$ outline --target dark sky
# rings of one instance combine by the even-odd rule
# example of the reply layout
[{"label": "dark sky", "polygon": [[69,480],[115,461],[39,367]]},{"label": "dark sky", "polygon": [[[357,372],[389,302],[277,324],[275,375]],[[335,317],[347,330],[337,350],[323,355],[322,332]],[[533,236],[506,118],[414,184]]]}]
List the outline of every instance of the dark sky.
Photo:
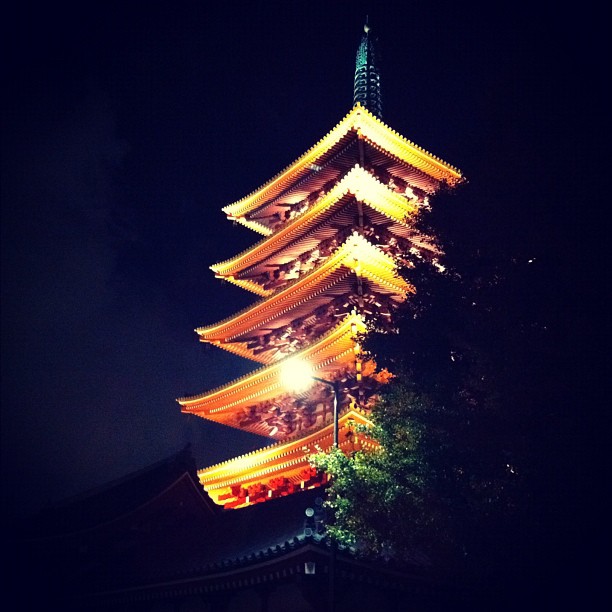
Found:
[{"label": "dark sky", "polygon": [[21,3],[3,15],[2,238],[2,491],[8,508],[31,510],[99,485],[160,460],[190,443],[200,468],[253,449],[267,441],[181,414],[175,398],[207,391],[258,366],[199,343],[193,328],[227,317],[254,300],[250,294],[215,279],[208,266],[243,250],[260,237],[226,220],[220,208],[252,192],[325,135],[351,109],[354,60],[365,17],[369,17],[380,43],[384,119],[394,130],[465,172],[482,211],[471,231],[510,236],[527,249],[536,243],[551,260],[571,261],[564,248],[578,252],[581,215],[593,218],[595,202],[576,184],[588,185],[587,172],[585,133],[592,132],[599,107],[602,15],[554,14],[541,7],[520,11],[515,3],[489,3],[477,8],[455,3],[409,2],[289,2],[212,3],[187,0],[180,2]]}]

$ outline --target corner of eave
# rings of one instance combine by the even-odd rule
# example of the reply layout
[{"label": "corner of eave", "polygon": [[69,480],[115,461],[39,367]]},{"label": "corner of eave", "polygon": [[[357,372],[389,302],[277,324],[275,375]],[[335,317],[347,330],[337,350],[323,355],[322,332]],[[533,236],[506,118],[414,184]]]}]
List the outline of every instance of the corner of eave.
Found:
[{"label": "corner of eave", "polygon": [[305,162],[320,145],[328,139],[332,138],[336,132],[340,132],[344,124],[346,124],[346,131],[350,130],[353,126],[349,120],[353,115],[357,115],[364,109],[357,103],[342,119],[321,138],[297,159],[284,168],[265,183],[239,200],[227,205],[221,209],[228,217],[241,223],[239,216],[234,217],[232,213],[238,208],[243,205],[249,200],[279,180],[285,175],[298,168]]},{"label": "corner of eave", "polygon": [[[358,113],[365,121],[373,123],[383,128],[406,145],[423,155],[427,157],[436,164],[452,174],[456,175],[450,182],[453,186],[457,185],[465,180],[461,170],[445,161],[439,157],[433,154],[401,134],[391,127],[381,119],[372,113],[366,107],[361,107],[359,102],[355,105],[354,110],[358,109]],[[356,124],[355,128],[361,128],[362,126]]]}]

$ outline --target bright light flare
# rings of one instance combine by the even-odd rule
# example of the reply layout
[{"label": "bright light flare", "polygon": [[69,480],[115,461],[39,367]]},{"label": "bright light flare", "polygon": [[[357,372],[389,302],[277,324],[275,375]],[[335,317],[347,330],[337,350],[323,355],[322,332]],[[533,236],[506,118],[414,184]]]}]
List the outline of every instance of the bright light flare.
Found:
[{"label": "bright light flare", "polygon": [[290,359],[283,363],[280,369],[280,376],[282,385],[288,390],[293,392],[300,393],[305,391],[314,384],[314,374],[310,366],[307,362],[297,359]]}]

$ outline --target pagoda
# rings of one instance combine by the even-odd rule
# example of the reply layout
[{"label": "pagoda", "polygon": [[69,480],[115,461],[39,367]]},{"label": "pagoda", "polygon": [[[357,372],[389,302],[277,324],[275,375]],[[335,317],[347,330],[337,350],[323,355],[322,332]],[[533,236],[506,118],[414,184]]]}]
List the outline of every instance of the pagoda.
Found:
[{"label": "pagoda", "polygon": [[[355,424],[368,424],[368,413],[378,391],[390,374],[378,370],[374,361],[361,351],[360,339],[372,327],[392,330],[394,310],[417,290],[397,272],[400,266],[409,268],[416,257],[436,264],[439,254],[433,240],[416,229],[415,221],[432,196],[445,186],[452,188],[464,180],[460,171],[398,134],[382,121],[382,103],[376,42],[366,24],[357,53],[352,108],[340,122],[306,152],[256,190],[222,209],[229,220],[243,225],[262,236],[252,247],[211,267],[216,276],[257,295],[252,305],[221,321],[195,329],[200,340],[259,364],[248,374],[202,394],[178,399],[182,412],[271,438],[272,444],[256,451],[197,471],[199,481],[214,502],[227,508],[239,508],[325,484],[326,477],[310,467],[309,456],[337,445],[346,453],[369,446],[372,442],[356,432]],[[297,394],[283,384],[283,368],[298,360],[310,365],[314,382],[308,390]]]}]

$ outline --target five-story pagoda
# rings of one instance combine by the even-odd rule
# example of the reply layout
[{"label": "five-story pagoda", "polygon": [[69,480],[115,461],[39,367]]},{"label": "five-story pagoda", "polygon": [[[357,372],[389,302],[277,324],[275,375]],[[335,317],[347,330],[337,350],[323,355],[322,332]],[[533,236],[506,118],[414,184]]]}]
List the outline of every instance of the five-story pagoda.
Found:
[{"label": "five-story pagoda", "polygon": [[[406,266],[414,256],[435,262],[439,255],[432,241],[415,229],[415,221],[420,211],[443,185],[453,187],[463,180],[461,172],[396,133],[381,120],[382,104],[375,44],[366,24],[357,54],[353,107],[335,127],[304,154],[255,191],[222,209],[228,218],[264,236],[247,250],[211,267],[217,277],[233,283],[260,297],[249,307],[220,322],[196,329],[199,339],[261,364],[249,374],[205,393],[178,399],[181,411],[271,438],[277,442],[257,451],[197,471],[199,480],[212,499],[227,508],[238,508],[323,484],[326,479],[309,466],[309,455],[331,448],[336,433],[339,447],[347,452],[368,444],[368,440],[354,433],[353,423],[367,423],[369,406],[388,373],[377,371],[375,363],[361,356],[359,340],[371,321],[391,327],[394,310],[416,289],[396,273],[399,262]],[[283,369],[299,360],[310,365],[314,383],[307,392],[295,393],[283,384]]]}]

